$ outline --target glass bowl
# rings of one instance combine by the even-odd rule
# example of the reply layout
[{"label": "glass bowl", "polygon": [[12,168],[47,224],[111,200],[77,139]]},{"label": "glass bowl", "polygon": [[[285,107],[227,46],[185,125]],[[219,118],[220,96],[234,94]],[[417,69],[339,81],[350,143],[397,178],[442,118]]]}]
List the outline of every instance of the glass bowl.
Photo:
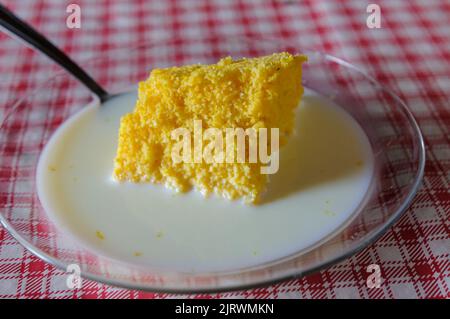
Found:
[{"label": "glass bowl", "polygon": [[356,253],[374,241],[402,215],[415,195],[422,179],[425,162],[424,143],[419,127],[403,101],[360,69],[338,58],[322,53],[302,49],[293,43],[243,37],[231,39],[200,39],[187,44],[182,41],[172,41],[144,44],[131,48],[109,50],[98,57],[81,64],[87,71],[111,92],[117,93],[146,78],[152,68],[193,63],[213,63],[223,56],[250,57],[284,51],[307,54],[309,61],[304,64],[303,81],[305,86],[331,99],[355,118],[369,138],[374,153],[375,169],[369,192],[354,213],[354,217],[338,230],[307,251],[303,251],[266,264],[230,272],[200,273],[181,273],[147,269],[97,255],[73,242],[49,220],[37,197],[35,178],[37,162],[44,146],[57,127],[69,117],[95,98],[80,84],[62,71],[47,80],[33,94],[22,97],[10,107],[1,124],[0,135],[1,144],[0,163],[1,223],[18,241],[35,255],[65,271],[69,265],[76,264],[81,268],[81,277],[121,287],[159,292],[185,293],[222,291],[249,288],[295,278],[323,269]]}]

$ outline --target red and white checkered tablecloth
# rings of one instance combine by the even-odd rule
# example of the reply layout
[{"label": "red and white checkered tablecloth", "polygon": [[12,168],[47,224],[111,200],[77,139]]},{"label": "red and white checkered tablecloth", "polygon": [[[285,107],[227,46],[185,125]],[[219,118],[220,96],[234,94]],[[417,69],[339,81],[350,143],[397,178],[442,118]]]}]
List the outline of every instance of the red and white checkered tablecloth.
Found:
[{"label": "red and white checkered tablecloth", "polygon": [[[407,103],[421,126],[427,146],[427,161],[424,183],[411,206],[399,221],[377,241],[355,256],[316,274],[263,288],[217,294],[180,296],[125,290],[85,280],[81,289],[67,289],[66,274],[32,255],[10,236],[6,230],[0,227],[0,298],[176,298],[180,297],[227,298],[450,298],[450,131],[450,28],[448,24],[450,13],[450,1],[441,0],[383,1],[270,0],[112,1],[55,1],[9,0],[6,5],[37,28],[76,60],[88,58],[110,48],[112,42],[121,47],[132,46],[143,40],[182,39],[188,46],[190,40],[200,37],[232,37],[238,35],[258,35],[301,40],[308,47],[336,55],[364,68],[386,86],[398,93]],[[50,61],[1,33],[0,36],[0,118],[16,97],[32,91],[55,67]],[[66,6],[71,3],[79,4],[82,11],[82,29],[66,28]],[[381,267],[382,283],[380,288],[368,288],[366,284],[366,266],[377,263]],[[378,3],[381,8],[381,29],[371,29],[366,26],[368,3]]]}]

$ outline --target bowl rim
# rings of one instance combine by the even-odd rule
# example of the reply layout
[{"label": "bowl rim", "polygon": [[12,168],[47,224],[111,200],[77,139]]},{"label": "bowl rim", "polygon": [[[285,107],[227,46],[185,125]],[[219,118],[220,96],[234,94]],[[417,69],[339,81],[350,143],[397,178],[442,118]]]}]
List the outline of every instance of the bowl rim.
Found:
[{"label": "bowl rim", "polygon": [[[421,130],[412,113],[405,102],[395,93],[390,89],[384,86],[360,67],[356,66],[345,60],[324,52],[307,48],[298,51],[319,55],[324,59],[331,61],[360,74],[378,88],[386,93],[400,105],[417,138],[418,152],[419,157],[418,168],[411,187],[404,200],[397,209],[384,223],[378,230],[369,232],[361,242],[353,248],[338,256],[333,257],[306,270],[298,270],[294,268],[287,273],[274,278],[264,279],[250,283],[241,284],[236,282],[223,287],[176,287],[160,287],[148,285],[141,285],[137,282],[131,282],[113,278],[108,278],[82,270],[79,275],[85,279],[122,288],[136,290],[159,293],[185,294],[226,292],[243,290],[261,287],[278,283],[283,281],[295,279],[325,269],[354,255],[376,241],[400,218],[410,205],[421,185],[424,174],[426,159],[425,144]],[[5,217],[2,210],[0,214],[0,224],[23,246],[35,256],[65,272],[70,264],[52,256],[34,245],[18,232]],[[134,46],[135,50],[142,47],[165,45],[176,42],[178,40],[169,40],[165,41],[152,41]],[[10,108],[10,112],[6,112],[0,124],[0,130],[9,116],[25,98],[18,98]],[[239,38],[249,41],[260,40],[283,43],[278,39],[243,36]],[[47,79],[53,78],[62,74],[68,75],[66,71],[60,70]],[[101,57],[97,55],[81,61],[87,63]],[[123,48],[115,48],[107,51],[111,53],[117,51],[123,52]],[[36,94],[42,85],[34,88],[30,95]],[[94,100],[99,100],[96,96],[91,94]],[[264,264],[256,266],[261,268]],[[297,46],[296,42],[291,46]]]}]

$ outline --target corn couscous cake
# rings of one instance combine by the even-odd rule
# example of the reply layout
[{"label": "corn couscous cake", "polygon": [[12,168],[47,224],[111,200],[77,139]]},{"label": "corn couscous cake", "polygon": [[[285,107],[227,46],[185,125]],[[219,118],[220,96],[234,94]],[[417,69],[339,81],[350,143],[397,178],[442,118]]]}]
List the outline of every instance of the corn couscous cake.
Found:
[{"label": "corn couscous cake", "polygon": [[[174,161],[173,150],[179,141],[173,138],[173,132],[178,128],[186,128],[190,134],[188,144],[183,144],[195,151],[195,124],[201,123],[202,133],[209,128],[225,129],[230,128],[257,128],[278,129],[280,145],[284,144],[294,128],[294,112],[303,93],[301,82],[301,69],[306,57],[283,52],[257,58],[246,58],[237,60],[227,57],[212,65],[193,65],[153,70],[148,79],[139,84],[138,99],[134,111],[122,117],[119,132],[118,147],[114,165],[114,176],[119,181],[160,183],[184,192],[194,187],[205,194],[214,193],[230,199],[242,198],[247,202],[256,203],[264,192],[268,181],[268,175],[261,172],[262,160],[239,162],[209,162],[204,160]],[[271,145],[271,134],[267,142],[270,153]],[[248,150],[245,156],[249,157]],[[203,145],[207,144],[203,139]]]}]

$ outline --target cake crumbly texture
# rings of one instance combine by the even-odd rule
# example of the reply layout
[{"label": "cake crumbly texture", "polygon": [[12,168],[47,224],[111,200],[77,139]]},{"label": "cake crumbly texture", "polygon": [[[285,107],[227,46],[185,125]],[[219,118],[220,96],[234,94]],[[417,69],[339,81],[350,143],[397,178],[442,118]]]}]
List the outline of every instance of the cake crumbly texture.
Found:
[{"label": "cake crumbly texture", "polygon": [[[288,136],[293,132],[296,108],[303,93],[301,82],[302,63],[306,61],[306,57],[284,52],[262,57],[234,60],[230,57],[223,58],[215,65],[193,65],[153,70],[147,80],[139,83],[138,98],[134,111],[123,116],[120,123],[118,147],[114,165],[114,177],[119,181],[162,183],[183,193],[194,187],[205,194],[215,193],[221,196],[231,199],[243,198],[247,203],[257,203],[265,190],[268,180],[268,175],[261,174],[260,168],[263,164],[259,160],[255,163],[208,163],[183,162],[175,163],[172,158],[172,149],[177,142],[171,138],[171,132],[175,129],[182,127],[193,133],[194,120],[201,120],[203,132],[208,128],[241,128],[245,129],[250,128],[279,128],[280,145],[284,144]],[[267,144],[270,145],[270,135]]]}]

